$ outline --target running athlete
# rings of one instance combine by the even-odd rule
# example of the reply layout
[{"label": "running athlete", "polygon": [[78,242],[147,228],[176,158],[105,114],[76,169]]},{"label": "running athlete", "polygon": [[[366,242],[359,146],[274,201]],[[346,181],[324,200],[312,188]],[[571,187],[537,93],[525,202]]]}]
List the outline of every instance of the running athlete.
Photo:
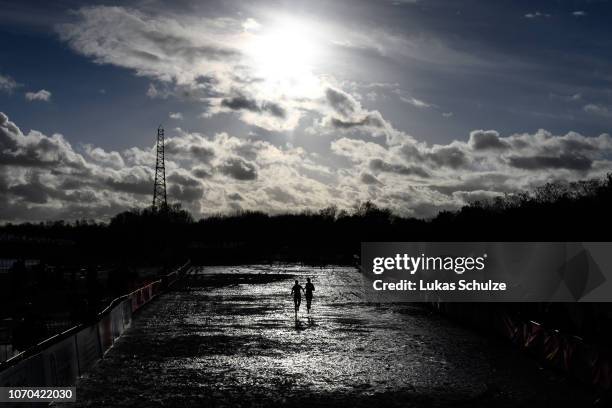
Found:
[{"label": "running athlete", "polygon": [[310,312],[312,300],[313,298],[313,293],[315,289],[314,285],[311,283],[311,279],[307,277],[307,282],[305,286],[305,288],[306,304],[308,313]]},{"label": "running athlete", "polygon": [[295,280],[295,284],[292,288],[291,293],[293,296],[293,300],[294,302],[296,317],[301,303],[301,293],[305,291],[301,285],[300,286],[298,280]]}]

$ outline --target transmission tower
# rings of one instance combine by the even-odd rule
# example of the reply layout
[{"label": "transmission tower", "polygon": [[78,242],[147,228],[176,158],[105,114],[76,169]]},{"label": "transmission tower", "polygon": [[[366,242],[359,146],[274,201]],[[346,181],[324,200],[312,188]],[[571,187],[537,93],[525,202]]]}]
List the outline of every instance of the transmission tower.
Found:
[{"label": "transmission tower", "polygon": [[156,162],[155,171],[155,176],[152,206],[154,210],[165,209],[167,206],[166,185],[164,151],[164,128],[160,125],[157,130]]}]

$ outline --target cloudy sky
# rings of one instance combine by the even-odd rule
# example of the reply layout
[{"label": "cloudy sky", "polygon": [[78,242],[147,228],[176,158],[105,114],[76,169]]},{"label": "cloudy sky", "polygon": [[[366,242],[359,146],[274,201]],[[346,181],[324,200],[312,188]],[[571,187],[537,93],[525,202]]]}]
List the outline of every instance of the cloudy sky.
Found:
[{"label": "cloudy sky", "polygon": [[105,219],[123,209],[148,205],[152,198],[155,132],[159,123],[166,127],[168,198],[187,207],[196,216],[250,208],[274,213],[335,206],[349,208],[359,201],[371,200],[404,215],[428,217],[474,200],[529,188],[553,180],[573,180],[601,176],[612,169],[612,5],[604,1],[521,1],[505,2],[437,0],[175,1],[142,0],[130,2],[36,1],[0,1],[0,221],[90,218]]}]

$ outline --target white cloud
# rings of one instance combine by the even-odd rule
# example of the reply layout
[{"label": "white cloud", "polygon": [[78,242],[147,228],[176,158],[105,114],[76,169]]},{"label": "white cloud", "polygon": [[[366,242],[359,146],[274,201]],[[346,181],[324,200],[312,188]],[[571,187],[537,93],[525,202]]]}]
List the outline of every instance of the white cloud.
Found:
[{"label": "white cloud", "polygon": [[575,17],[583,17],[587,15],[588,14],[584,11],[579,10],[577,11],[572,12],[572,15]]},{"label": "white cloud", "polygon": [[[131,69],[138,75],[152,79],[146,94],[153,98],[172,96],[202,103],[202,116],[207,117],[222,113],[234,113],[245,123],[273,131],[294,131],[306,116],[326,115],[326,107],[321,105],[327,87],[339,85],[327,76],[315,72],[309,65],[317,61],[303,57],[311,53],[324,52],[325,48],[334,47],[327,38],[341,38],[359,50],[372,49],[377,53],[399,59],[408,58],[439,64],[483,64],[466,53],[459,54],[438,41],[394,35],[382,30],[342,30],[337,26],[320,22],[287,21],[280,32],[252,18],[204,18],[174,14],[164,15],[152,15],[142,11],[120,7],[91,6],[79,9],[75,14],[75,22],[58,26],[59,36],[76,51],[101,64],[111,64]],[[405,95],[405,102],[420,108],[437,107],[431,103]],[[372,88],[386,88],[398,85],[374,82]],[[250,103],[234,103],[239,97]],[[379,97],[370,92],[369,98]]]},{"label": "white cloud", "polygon": [[[150,98],[164,98],[172,96],[202,103],[204,117],[222,113],[235,113],[243,122],[275,131],[294,130],[305,111],[320,94],[322,87],[320,80],[301,64],[292,63],[290,58],[279,58],[275,49],[283,45],[283,52],[289,52],[297,46],[288,42],[297,39],[308,42],[307,35],[297,35],[285,40],[280,34],[260,33],[263,26],[253,18],[242,20],[231,18],[201,18],[193,16],[161,16],[121,7],[92,6],[82,8],[75,12],[76,19],[73,23],[61,25],[57,28],[61,39],[67,42],[73,49],[100,64],[110,64],[134,70],[136,74],[153,80],[146,93]],[[237,98],[246,98],[255,102],[251,104],[238,104],[228,103]],[[294,57],[302,54],[296,51]]]},{"label": "white cloud", "polygon": [[565,94],[560,94],[552,93],[548,96],[552,99],[560,100],[564,102],[574,102],[581,101],[583,97],[581,93]]},{"label": "white cloud", "polygon": [[26,100],[31,101],[42,101],[46,102],[50,101],[52,94],[48,91],[44,89],[42,89],[36,92],[26,92],[25,95]]},{"label": "white cloud", "polygon": [[247,18],[242,24],[242,28],[246,31],[256,31],[262,28],[261,24],[254,19],[252,18]]},{"label": "white cloud", "polygon": [[[279,147],[265,141],[243,139],[224,133],[209,135],[178,130],[167,134],[166,163],[170,201],[180,201],[197,217],[214,212],[230,212],[239,208],[272,212],[297,211],[322,208],[332,204],[348,209],[357,201],[371,200],[404,215],[431,216],[440,210],[457,208],[473,199],[526,189],[556,179],[572,180],[601,176],[611,169],[612,139],[608,134],[588,137],[572,132],[559,136],[543,130],[530,134],[515,134],[504,137],[494,130],[475,130],[464,140],[442,145],[428,145],[390,128],[388,137],[368,140],[356,139],[358,130],[352,129],[331,142],[331,151],[345,160],[336,160],[333,168],[321,161],[317,155],[295,147]],[[48,136],[36,131],[25,134],[5,115],[0,112],[0,165],[5,170],[0,178],[0,213],[5,220],[88,217],[105,218],[121,210],[149,204],[153,181],[154,147],[132,147],[121,152],[109,151],[88,144],[77,150],[60,134]],[[339,93],[334,106],[350,115],[359,108],[352,99],[344,100]]]},{"label": "white cloud", "polygon": [[408,97],[400,96],[400,100],[413,106],[420,108],[429,108],[433,106],[433,105],[413,97]]},{"label": "white cloud", "polygon": [[438,108],[437,106],[431,103],[422,100],[408,94],[405,91],[398,87],[397,87],[391,91],[396,94],[397,94],[400,100],[401,101],[417,108],[423,109],[434,108]]},{"label": "white cloud", "polygon": [[183,118],[183,116],[181,112],[172,112],[168,114],[171,119],[178,120],[182,120]]},{"label": "white cloud", "polygon": [[97,163],[115,168],[119,170],[125,168],[125,163],[120,153],[115,151],[108,152],[101,148],[97,147],[88,144],[84,146],[85,152],[90,159]]},{"label": "white cloud", "polygon": [[4,75],[0,74],[0,92],[3,92],[10,93],[18,87],[19,87],[19,85],[14,79],[7,75]]},{"label": "white cloud", "polygon": [[612,111],[609,107],[595,104],[588,104],[583,107],[585,112],[592,114],[609,118],[612,117]]},{"label": "white cloud", "polygon": [[543,13],[538,11],[534,12],[531,12],[524,15],[525,18],[530,19],[543,18],[547,18],[551,17],[551,15],[547,13]]}]

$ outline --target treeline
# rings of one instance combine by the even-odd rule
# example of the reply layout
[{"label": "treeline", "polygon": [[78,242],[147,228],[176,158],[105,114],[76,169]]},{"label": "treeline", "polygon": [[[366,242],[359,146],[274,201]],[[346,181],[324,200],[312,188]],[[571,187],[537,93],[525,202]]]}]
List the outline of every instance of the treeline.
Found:
[{"label": "treeline", "polygon": [[510,194],[486,201],[475,202],[454,212],[441,212],[435,218],[428,220],[401,217],[394,214],[388,209],[380,208],[369,202],[362,203],[349,212],[330,207],[315,213],[269,215],[258,212],[249,212],[228,216],[208,217],[197,222],[193,229],[196,233],[193,242],[212,251],[192,251],[193,256],[207,253],[209,260],[236,252],[234,247],[224,248],[221,244],[238,245],[241,249],[240,257],[256,258],[261,254],[274,253],[285,259],[316,262],[318,257],[323,262],[336,258],[343,263],[353,262],[353,255],[360,253],[360,242],[369,241],[564,241],[606,240],[605,229],[601,227],[612,219],[610,208],[612,201],[612,174],[605,178],[569,183],[560,182],[547,184],[528,192]]},{"label": "treeline", "polygon": [[174,264],[180,258],[191,257],[194,261],[204,263],[227,263],[290,261],[313,263],[354,263],[362,241],[594,241],[609,239],[603,226],[611,223],[612,173],[604,178],[570,183],[564,182],[548,183],[531,191],[501,196],[491,200],[475,202],[453,212],[446,211],[429,220],[402,217],[385,208],[380,208],[370,202],[361,203],[349,211],[329,207],[316,212],[272,215],[254,211],[246,211],[229,215],[210,216],[197,221],[177,204],[162,210],[136,209],[117,214],[109,223],[79,221],[71,223],[61,221],[36,224],[3,225],[0,229],[0,257],[36,257],[58,262],[76,262]]}]

